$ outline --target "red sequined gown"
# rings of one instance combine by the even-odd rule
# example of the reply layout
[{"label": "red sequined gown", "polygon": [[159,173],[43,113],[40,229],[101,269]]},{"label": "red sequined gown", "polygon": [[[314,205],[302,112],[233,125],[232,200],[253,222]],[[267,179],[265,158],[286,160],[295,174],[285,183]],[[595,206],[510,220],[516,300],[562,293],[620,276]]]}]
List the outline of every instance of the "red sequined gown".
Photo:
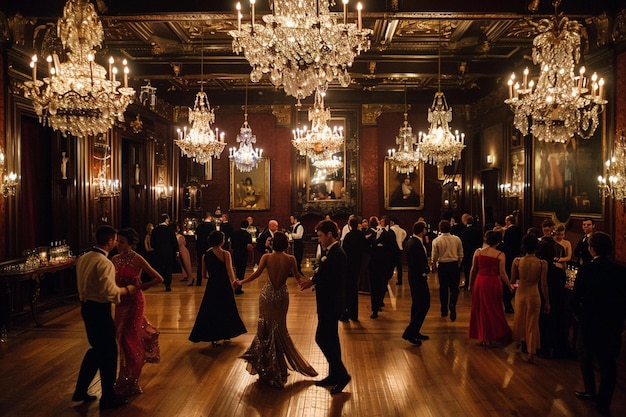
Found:
[{"label": "red sequined gown", "polygon": [[[144,362],[158,363],[160,359],[160,351],[158,341],[159,331],[147,321],[144,315],[145,300],[143,291],[137,291],[133,294],[121,296],[121,302],[115,307],[115,321],[120,349],[121,362],[119,375],[115,387],[118,394],[128,396],[143,392],[138,382]],[[141,286],[141,269],[135,268],[132,264],[133,257],[137,254],[133,252],[121,253],[113,258],[116,272],[116,282],[118,286],[123,287],[127,285]]]}]

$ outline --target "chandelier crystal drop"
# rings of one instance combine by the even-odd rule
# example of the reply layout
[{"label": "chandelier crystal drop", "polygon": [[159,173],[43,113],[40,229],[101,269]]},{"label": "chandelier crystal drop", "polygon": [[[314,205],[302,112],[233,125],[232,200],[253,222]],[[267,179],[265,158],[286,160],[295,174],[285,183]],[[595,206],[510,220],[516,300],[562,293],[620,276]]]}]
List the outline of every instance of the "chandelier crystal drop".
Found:
[{"label": "chandelier crystal drop", "polygon": [[559,21],[556,10],[561,0],[553,1],[555,8],[555,15],[553,19],[543,19],[536,25],[539,33],[533,41],[533,62],[541,68],[537,81],[529,80],[529,69],[525,68],[522,80],[517,80],[514,73],[508,81],[509,97],[504,103],[509,104],[514,114],[514,126],[525,135],[530,133],[541,141],[563,143],[569,140],[572,136],[577,135],[584,139],[591,138],[599,123],[598,115],[602,113],[607,102],[604,98],[604,80],[595,73],[589,78],[585,76],[586,70],[584,66],[579,67],[579,75],[575,75],[575,66],[580,61],[580,51],[582,24],[563,16]]},{"label": "chandelier crystal drop", "polygon": [[626,203],[626,135],[623,131],[618,141],[616,140],[612,157],[606,161],[605,165],[606,171],[604,175],[598,176],[599,188],[603,197],[610,197],[617,200],[620,200]]},{"label": "chandelier crystal drop", "polygon": [[329,154],[333,154],[341,151],[344,141],[343,128],[335,126],[332,129],[329,124],[331,117],[330,109],[324,107],[324,97],[325,93],[320,89],[316,90],[314,106],[308,110],[308,119],[311,123],[311,129],[304,128],[294,130],[292,144],[298,150],[300,155],[320,160]]},{"label": "chandelier crystal drop", "polygon": [[456,130],[454,134],[450,130],[449,124],[452,120],[452,110],[448,105],[443,92],[438,92],[435,96],[433,103],[428,113],[428,120],[430,127],[427,134],[419,133],[419,149],[423,160],[431,164],[438,166],[450,165],[456,160],[460,160],[462,152],[466,145],[464,144],[465,134]]},{"label": "chandelier crystal drop", "polygon": [[57,54],[47,57],[48,75],[43,81],[37,79],[37,55],[33,56],[30,65],[32,69],[32,81],[25,81],[23,87],[25,97],[31,100],[41,123],[61,132],[65,136],[67,132],[76,137],[84,137],[106,133],[116,120],[124,121],[123,113],[129,104],[133,101],[135,92],[133,88],[128,87],[128,68],[124,61],[123,78],[123,86],[116,78],[117,69],[113,67],[114,61],[112,56],[109,60],[108,79],[106,69],[95,62],[95,48],[101,47],[104,36],[103,27],[92,3],[85,0],[68,0],[63,11],[63,16],[58,20],[57,29],[67,56],[67,61],[61,62]]},{"label": "chandelier crystal drop", "polygon": [[398,145],[398,149],[389,149],[387,158],[391,165],[398,173],[405,174],[410,174],[416,169],[421,161],[420,151],[418,147],[417,137],[413,132],[412,128],[408,121],[408,113],[404,112],[404,124],[400,127],[398,136],[396,136],[396,144]]},{"label": "chandelier crystal drop", "polygon": [[271,2],[273,7],[272,14],[264,15],[262,19],[264,23],[255,22],[255,0],[250,0],[251,10],[251,22],[242,24],[241,5],[237,3],[238,29],[228,32],[233,38],[233,52],[244,55],[252,67],[250,78],[252,82],[259,82],[264,74],[268,74],[273,85],[284,89],[285,93],[298,99],[303,99],[314,93],[318,86],[337,80],[343,87],[347,87],[351,80],[348,70],[352,65],[355,56],[370,49],[370,37],[372,29],[362,29],[361,4],[358,4],[357,23],[347,23],[347,8],[348,0],[343,0],[343,23],[338,23],[336,18],[331,17],[329,7],[335,4],[333,0],[278,0]]},{"label": "chandelier crystal drop", "polygon": [[327,150],[316,156],[311,158],[311,164],[315,167],[319,169],[324,176],[333,174],[343,167],[343,162],[341,156],[335,154],[331,151]]}]

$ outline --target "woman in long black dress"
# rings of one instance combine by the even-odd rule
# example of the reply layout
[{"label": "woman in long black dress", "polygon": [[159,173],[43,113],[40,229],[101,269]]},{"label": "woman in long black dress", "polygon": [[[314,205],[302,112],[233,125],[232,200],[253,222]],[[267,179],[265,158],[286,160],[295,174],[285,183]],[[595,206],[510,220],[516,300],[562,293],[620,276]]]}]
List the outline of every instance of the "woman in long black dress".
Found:
[{"label": "woman in long black dress", "polygon": [[230,253],[222,249],[224,242],[224,234],[220,231],[212,231],[208,238],[208,242],[210,249],[206,251],[202,258],[202,275],[207,282],[205,292],[189,340],[193,342],[210,341],[216,347],[218,341],[230,339],[247,332],[238,312],[232,288],[232,283],[235,279]]}]

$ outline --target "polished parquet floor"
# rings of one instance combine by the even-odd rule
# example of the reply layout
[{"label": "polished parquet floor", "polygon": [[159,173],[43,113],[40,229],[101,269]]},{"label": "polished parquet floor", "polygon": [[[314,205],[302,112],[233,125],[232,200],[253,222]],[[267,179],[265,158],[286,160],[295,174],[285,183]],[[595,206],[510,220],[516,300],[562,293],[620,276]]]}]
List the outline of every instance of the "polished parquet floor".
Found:
[{"label": "polished parquet floor", "polygon": [[[422,331],[432,338],[418,348],[400,338],[411,311],[409,285],[395,286],[395,277],[390,283],[385,309],[377,320],[369,319],[369,296],[360,294],[360,322],[339,323],[344,361],[353,378],[343,393],[331,396],[327,389],[314,386],[312,379],[293,372],[283,390],[260,385],[256,376],[249,375],[240,356],[252,341],[256,329],[258,294],[267,276],[245,286],[245,294],[236,297],[240,312],[249,332],[214,349],[209,343],[193,344],[187,340],[204,291],[204,287],[189,287],[175,275],[173,291],[167,294],[160,288],[146,291],[146,315],[160,330],[161,364],[146,364],[141,379],[144,393],[131,399],[130,404],[120,409],[99,412],[97,400],[90,404],[77,404],[70,401],[82,357],[88,346],[77,302],[70,301],[43,314],[45,325],[35,329],[29,321],[15,322],[7,342],[0,344],[0,417],[37,416],[89,417],[99,415],[173,417],[288,416],[365,416],[369,417],[424,416],[493,416],[538,417],[551,416],[584,417],[597,415],[592,404],[575,398],[573,392],[582,388],[577,361],[571,360],[550,360],[538,358],[535,364],[528,364],[514,346],[485,348],[467,337],[471,294],[461,291],[456,322],[440,317],[436,277],[430,277],[432,305]],[[314,341],[316,321],[314,295],[310,290],[300,292],[295,281],[289,280],[291,301],[287,326],[298,348],[323,377],[327,374],[326,361]],[[612,406],[613,416],[626,416],[626,355],[623,349],[620,361],[619,379]],[[97,379],[89,392],[99,396],[100,385]]]}]

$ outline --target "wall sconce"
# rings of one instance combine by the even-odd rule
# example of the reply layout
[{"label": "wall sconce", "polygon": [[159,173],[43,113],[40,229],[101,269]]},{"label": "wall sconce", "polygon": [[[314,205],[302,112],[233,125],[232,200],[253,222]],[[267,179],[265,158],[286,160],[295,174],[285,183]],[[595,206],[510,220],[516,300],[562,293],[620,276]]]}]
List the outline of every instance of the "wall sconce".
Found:
[{"label": "wall sconce", "polygon": [[493,164],[495,160],[495,156],[493,154],[489,154],[486,156],[486,160],[487,164]]},{"label": "wall sconce", "polygon": [[167,187],[166,185],[161,183],[162,184],[157,184],[154,188],[158,199],[165,200],[171,198],[172,198],[173,192],[173,187],[171,186]]},{"label": "wall sconce", "polygon": [[139,98],[142,105],[148,107],[152,110],[155,109],[157,97],[156,94],[157,87],[152,87],[149,80],[147,80],[147,85],[140,87],[140,94]]},{"label": "wall sconce", "polygon": [[5,197],[11,196],[15,196],[16,192],[16,188],[18,183],[17,178],[17,174],[13,172],[7,173],[5,169],[5,155],[3,150],[0,146],[0,173],[2,180],[0,184],[0,193]]},{"label": "wall sconce", "polygon": [[521,184],[519,183],[504,183],[499,186],[500,190],[500,193],[502,197],[518,197],[520,196],[521,188]]}]

